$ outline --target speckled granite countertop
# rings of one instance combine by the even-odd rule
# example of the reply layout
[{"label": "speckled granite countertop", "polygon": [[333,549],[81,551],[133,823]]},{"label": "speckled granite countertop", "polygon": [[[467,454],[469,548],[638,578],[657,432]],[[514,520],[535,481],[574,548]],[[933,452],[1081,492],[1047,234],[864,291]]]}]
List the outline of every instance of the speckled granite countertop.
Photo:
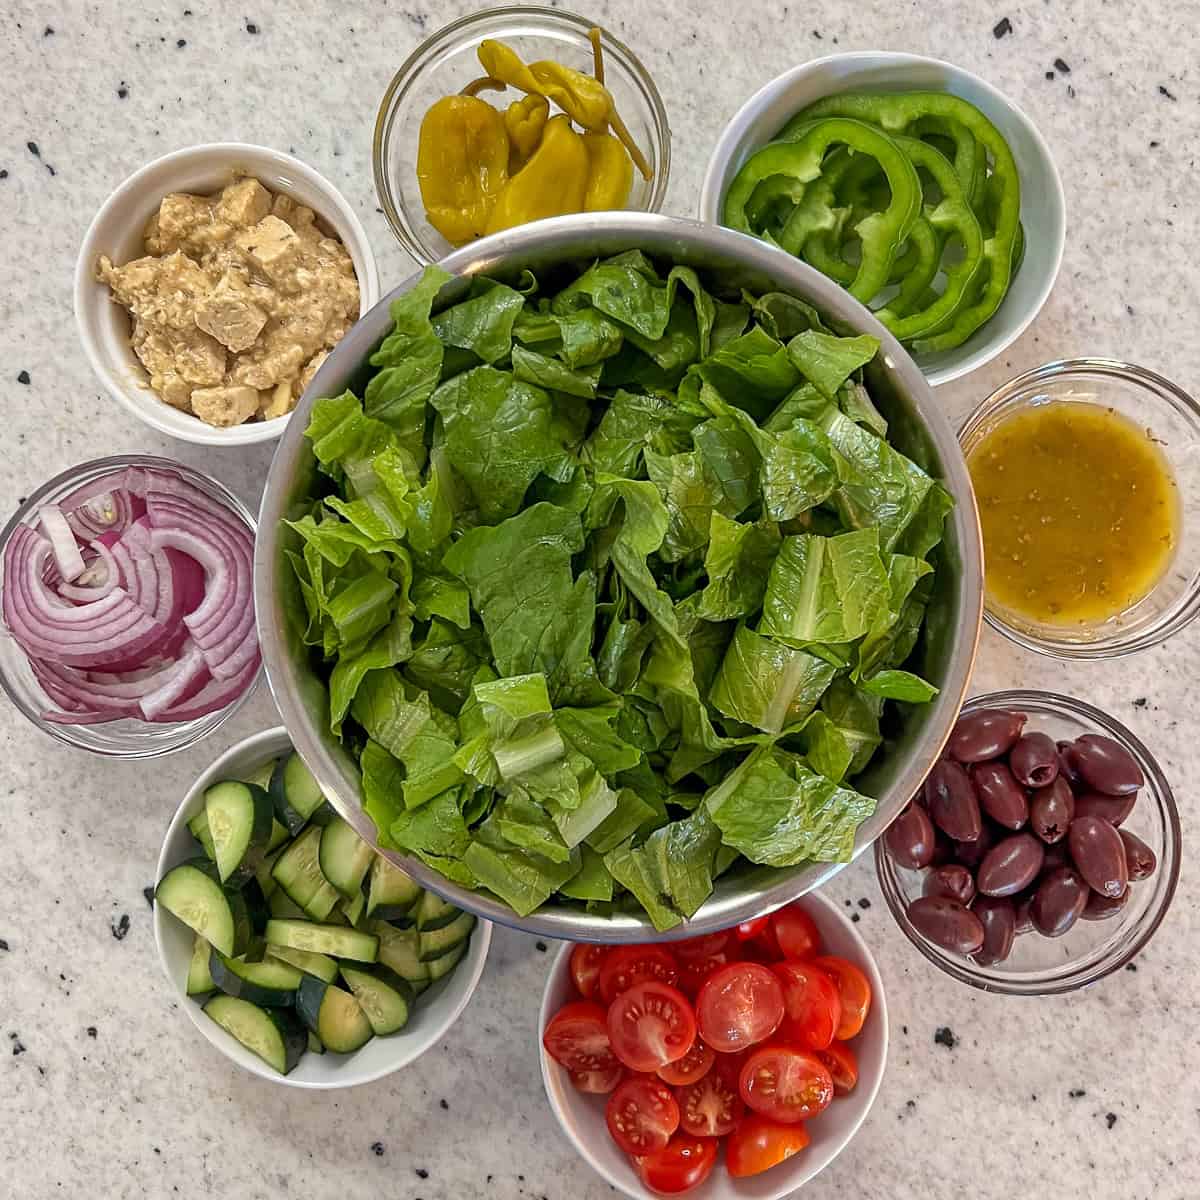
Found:
[{"label": "speckled granite countertop", "polygon": [[[208,743],[147,768],[96,760],[35,734],[7,704],[0,716],[0,1197],[350,1198],[592,1200],[612,1194],[562,1139],[542,1095],[533,1031],[549,950],[531,937],[498,930],[482,986],[450,1037],[411,1068],[378,1084],[338,1094],[302,1094],[254,1080],[212,1052],[178,1013],[159,971],[146,898],[164,828],[187,783],[226,745],[277,720],[265,689]],[[0,461],[0,513],[55,471],[100,453],[148,449],[207,467],[256,504],[270,448],[212,453],[153,435],[102,396],[75,341],[70,285],[77,245],[93,212],[122,177],[165,150],[202,141],[241,139],[288,149],[330,177],[362,213],[387,288],[410,270],[374,204],[369,140],[376,106],[392,72],[423,35],[472,6],[462,3],[282,0],[8,1],[0,14]],[[1066,256],[1056,291],[1033,328],[996,363],[938,393],[957,420],[1004,378],[1057,356],[1115,354],[1160,370],[1194,392],[1200,385],[1195,150],[1200,141],[1200,6],[1029,0],[932,6],[877,0],[820,8],[756,0],[731,9],[712,0],[594,0],[586,10],[637,48],[662,88],[675,136],[669,211],[692,215],[706,155],[723,123],[753,89],[794,63],[835,50],[890,48],[937,54],[983,74],[1031,113],[1056,151],[1070,214]],[[874,946],[890,990],[892,1060],[873,1114],[849,1150],[804,1193],[811,1199],[1053,1195],[1059,1200],[1183,1200],[1200,1196],[1200,884],[1188,859],[1175,904],[1155,943],[1136,963],[1087,994],[1035,1003],[981,995],[933,972],[892,925],[866,858],[832,884]],[[1154,749],[1176,789],[1187,825],[1200,814],[1195,723],[1200,625],[1167,646],[1117,665],[1049,664],[985,633],[974,690],[1030,684],[1075,693],[1126,720]]]}]

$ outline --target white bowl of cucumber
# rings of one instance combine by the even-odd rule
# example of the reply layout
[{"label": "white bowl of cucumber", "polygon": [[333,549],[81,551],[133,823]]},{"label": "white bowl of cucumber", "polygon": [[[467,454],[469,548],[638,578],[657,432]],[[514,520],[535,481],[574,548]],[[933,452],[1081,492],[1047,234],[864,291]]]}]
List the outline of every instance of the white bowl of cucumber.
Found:
[{"label": "white bowl of cucumber", "polygon": [[407,1065],[440,1040],[465,1007],[480,978],[491,939],[491,926],[425,891],[362,841],[332,809],[292,748],[286,729],[277,728],[253,735],[229,749],[195,781],[170,824],[159,859],[154,919],[156,940],[165,973],[184,1001],[181,1007],[207,1040],[234,1062],[264,1079],[304,1088],[336,1088],[371,1082]]}]

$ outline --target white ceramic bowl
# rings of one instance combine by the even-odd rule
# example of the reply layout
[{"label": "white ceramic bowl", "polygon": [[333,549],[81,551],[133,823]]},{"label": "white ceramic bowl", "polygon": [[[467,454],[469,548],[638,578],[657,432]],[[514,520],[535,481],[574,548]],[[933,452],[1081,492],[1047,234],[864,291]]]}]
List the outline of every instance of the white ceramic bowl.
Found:
[{"label": "white ceramic bowl", "polygon": [[149,388],[146,373],[130,347],[130,324],[126,311],[111,299],[108,286],[95,279],[96,262],[103,253],[120,265],[141,254],[143,228],[165,195],[173,192],[214,193],[231,181],[236,171],[255,177],[273,192],[281,192],[310,207],[341,239],[352,259],[360,290],[360,316],[379,301],[378,271],[366,234],[355,212],[336,188],[310,167],[282,152],[245,143],[211,143],[177,150],[151,162],[126,179],[101,207],[84,236],[75,270],[74,303],[77,326],[88,361],[109,393],[128,411],[155,430],[186,441],[220,447],[270,441],[280,436],[290,415],[223,428],[214,427],[161,401]]},{"label": "white ceramic bowl", "polygon": [[699,201],[699,217],[719,225],[724,195],[735,174],[754,151],[768,142],[796,112],[828,95],[852,91],[942,90],[969,100],[991,120],[1011,146],[1021,179],[1021,215],[1026,241],[1024,259],[1001,306],[991,319],[957,349],[914,358],[934,387],[967,374],[1001,353],[1028,327],[1048,297],[1059,271],[1065,242],[1065,199],[1062,184],[1048,145],[1027,115],[1014,103],[980,77],[944,61],[910,54],[871,51],[833,55],[797,66],[768,82],[741,107],[722,133],[708,163]]},{"label": "white ceramic bowl", "polygon": [[[838,906],[819,892],[810,892],[800,902],[815,921],[826,952],[846,958],[866,972],[874,999],[864,1028],[851,1045],[857,1057],[859,1076],[857,1086],[847,1097],[838,1097],[821,1115],[806,1123],[811,1145],[792,1158],[759,1175],[734,1180],[726,1172],[722,1155],[705,1184],[687,1194],[690,1200],[781,1200],[816,1176],[844,1149],[867,1117],[882,1081],[888,1047],[888,1019],[882,979],[866,943]],[[636,1200],[659,1200],[659,1195],[643,1187],[628,1158],[612,1140],[607,1131],[604,1114],[607,1097],[580,1093],[570,1082],[567,1071],[541,1049],[541,1036],[554,1013],[574,995],[568,966],[573,943],[564,943],[555,957],[544,992],[539,1019],[539,1051],[546,1095],[565,1135],[583,1159],[615,1189]]]},{"label": "white ceramic bowl", "polygon": [[[317,1054],[306,1051],[290,1074],[282,1077],[208,1017],[197,1002],[186,995],[186,978],[194,940],[193,932],[156,903],[154,910],[155,939],[164,971],[179,1000],[179,1006],[207,1041],[240,1066],[270,1082],[308,1089],[334,1089],[372,1082],[409,1065],[441,1039],[464,1010],[480,979],[490,944],[492,928],[488,921],[478,920],[472,933],[468,951],[454,971],[419,996],[407,1026],[396,1034],[374,1038],[354,1054]],[[199,852],[187,826],[187,821],[201,809],[206,788],[220,779],[240,777],[292,748],[286,729],[279,727],[255,734],[230,748],[199,776],[177,810],[167,832],[159,858],[156,879],[161,879],[170,868]]]}]

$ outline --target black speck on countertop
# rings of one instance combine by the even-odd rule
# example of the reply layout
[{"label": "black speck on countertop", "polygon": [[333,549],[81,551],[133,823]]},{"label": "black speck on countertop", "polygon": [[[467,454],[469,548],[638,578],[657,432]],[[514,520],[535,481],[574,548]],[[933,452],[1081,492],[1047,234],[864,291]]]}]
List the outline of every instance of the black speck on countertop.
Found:
[{"label": "black speck on countertop", "polygon": [[186,39],[182,38],[178,38],[176,44],[177,48],[182,48],[186,47],[187,43]]},{"label": "black speck on countertop", "polygon": [[428,1179],[429,1175],[429,1171],[424,1168],[415,1168],[415,1174],[422,1180]]},{"label": "black speck on countertop", "polygon": [[89,1038],[96,1039],[98,1035],[98,1031],[96,1026],[88,1026],[85,1032]]},{"label": "black speck on countertop", "polygon": [[1056,77],[1054,70],[1047,70],[1045,73],[1045,78],[1048,80],[1054,80]]},{"label": "black speck on countertop", "polygon": [[7,169],[0,169],[0,180],[7,179],[9,173]]},{"label": "black speck on countertop", "polygon": [[1072,85],[1068,84],[1066,91],[1067,91],[1068,98],[1074,99],[1077,93],[1075,89]]},{"label": "black speck on countertop", "polygon": [[129,931],[130,927],[130,916],[126,913],[122,913],[118,921],[110,923],[112,935],[118,941],[123,940]]},{"label": "black speck on countertop", "polygon": [[1157,89],[1159,94],[1172,101],[1178,100],[1177,98],[1166,86],[1159,84]]},{"label": "black speck on countertop", "polygon": [[870,899],[866,897],[863,897],[858,900],[858,907],[863,910],[867,910],[871,908],[871,903]]},{"label": "black speck on countertop", "polygon": [[1069,1090],[1068,1095],[1070,1099],[1077,1099],[1086,1096],[1086,1090],[1081,1088],[1074,1088]]},{"label": "black speck on countertop", "polygon": [[10,946],[7,940],[3,938],[0,938],[0,951],[6,952],[10,951]]},{"label": "black speck on countertop", "polygon": [[860,914],[856,912],[852,913],[850,918],[852,923],[859,923],[861,919]]},{"label": "black speck on countertop", "polygon": [[446,1099],[442,1098],[444,1099],[440,1099],[439,1104],[442,1110],[449,1111],[449,1105]]},{"label": "black speck on countertop", "polygon": [[378,1141],[372,1143],[370,1149],[377,1156],[382,1156],[385,1152],[383,1143]]},{"label": "black speck on countertop", "polygon": [[[1161,143],[1157,140],[1151,140],[1149,143],[1149,148],[1153,149],[1158,147]],[[1145,702],[1143,699],[1142,703],[1143,707]]]},{"label": "black speck on countertop", "polygon": [[[1145,697],[1137,697],[1132,702],[1133,706],[1139,708],[1145,708],[1148,703],[1148,699]],[[1150,144],[1152,147],[1157,145],[1157,142],[1152,141]]]},{"label": "black speck on countertop", "polygon": [[43,37],[49,37],[55,35],[55,30],[51,25],[46,25],[43,33]]},{"label": "black speck on countertop", "polygon": [[540,940],[535,943],[535,947],[538,952],[545,953],[547,950],[547,944],[543,941]]},{"label": "black speck on countertop", "polygon": [[17,1056],[25,1052],[26,1047],[19,1039],[15,1033],[9,1035],[12,1042],[12,1055]]},{"label": "black speck on countertop", "polygon": [[33,141],[27,141],[26,145],[29,152],[40,159],[41,154],[40,149],[37,143]]},{"label": "black speck on countertop", "polygon": [[915,1110],[916,1106],[916,1101],[913,1099],[908,1099],[905,1104],[905,1107],[909,1110]]},{"label": "black speck on countertop", "polygon": [[994,37],[998,40],[1011,33],[1013,29],[1011,20],[1007,16],[1000,19],[993,27],[992,32]]},{"label": "black speck on countertop", "polygon": [[949,1049],[953,1049],[957,1042],[957,1040],[952,1030],[947,1026],[937,1028],[934,1038],[935,1043],[944,1046]]},{"label": "black speck on countertop", "polygon": [[147,886],[142,889],[142,894],[149,905],[153,908],[155,890],[154,886]]},{"label": "black speck on countertop", "polygon": [[1126,965],[1126,971],[1136,973],[1137,969],[1138,969],[1136,963],[1131,962]]},{"label": "black speck on countertop", "polygon": [[1114,1127],[1118,1119],[1117,1113],[1109,1112],[1105,1114],[1106,1127],[1110,1130]]},{"label": "black speck on countertop", "polygon": [[1064,74],[1070,73],[1070,66],[1060,57],[1054,60],[1053,65],[1056,70]]},{"label": "black speck on countertop", "polygon": [[525,1182],[525,1176],[522,1174],[518,1174],[517,1178],[519,1182]]},{"label": "black speck on countertop", "polygon": [[117,90],[118,98],[123,99],[127,98],[129,94],[129,90],[127,85],[123,80]]},{"label": "black speck on countertop", "polygon": [[908,1034],[908,1025],[902,1025],[902,1032],[906,1037]]},{"label": "black speck on countertop", "polygon": [[246,32],[253,35],[259,33],[259,27],[253,22],[247,21],[245,26]]},{"label": "black speck on countertop", "polygon": [[17,376],[17,382],[28,386],[31,382],[31,378],[30,373],[26,370],[21,370]]}]

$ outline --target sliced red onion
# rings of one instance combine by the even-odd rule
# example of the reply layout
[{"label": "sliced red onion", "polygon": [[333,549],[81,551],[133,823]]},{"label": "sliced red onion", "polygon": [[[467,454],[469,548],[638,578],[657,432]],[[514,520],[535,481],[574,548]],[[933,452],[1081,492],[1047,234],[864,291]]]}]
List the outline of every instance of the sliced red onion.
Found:
[{"label": "sliced red onion", "polygon": [[39,511],[39,520],[52,547],[55,565],[62,579],[69,582],[74,580],[83,573],[85,566],[75,535],[61,509],[54,504],[45,504]]},{"label": "sliced red onion", "polygon": [[[123,488],[117,487],[86,499],[71,508],[67,503],[62,504],[69,525],[79,538],[90,541],[104,534],[119,535],[141,512],[135,513],[134,504],[135,498]],[[143,512],[145,507],[138,499],[138,506]]]},{"label": "sliced red onion", "polygon": [[83,573],[72,584],[60,583],[56,590],[62,597],[82,603],[88,603],[103,598],[118,586],[120,573],[112,553],[108,546],[97,540],[88,545],[95,553],[95,557],[87,564]]},{"label": "sliced red onion", "polygon": [[154,719],[158,722],[174,722],[190,720],[226,706],[244,694],[254,681],[261,662],[261,655],[256,652],[252,659],[237,675],[227,679],[212,679],[193,697],[163,711]]}]

